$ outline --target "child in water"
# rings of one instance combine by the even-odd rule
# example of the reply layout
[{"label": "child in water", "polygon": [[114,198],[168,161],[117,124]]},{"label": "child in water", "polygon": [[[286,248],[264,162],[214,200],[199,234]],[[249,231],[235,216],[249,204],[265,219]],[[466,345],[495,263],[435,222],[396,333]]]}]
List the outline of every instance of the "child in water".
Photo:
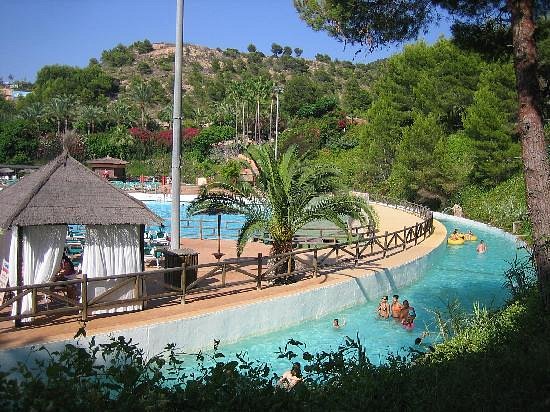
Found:
[{"label": "child in water", "polygon": [[340,324],[338,318],[335,318],[333,321],[333,328],[335,329],[339,329],[345,326],[345,319],[342,324]]},{"label": "child in water", "polygon": [[410,306],[408,300],[404,300],[403,303],[403,307],[401,311],[401,317],[400,317],[402,325],[407,329],[412,329],[414,326],[414,320],[416,317],[416,315],[414,307]]},{"label": "child in water", "polygon": [[390,309],[388,301],[388,296],[383,296],[381,300],[377,309],[377,310],[379,317],[386,319],[389,318],[390,314]]}]

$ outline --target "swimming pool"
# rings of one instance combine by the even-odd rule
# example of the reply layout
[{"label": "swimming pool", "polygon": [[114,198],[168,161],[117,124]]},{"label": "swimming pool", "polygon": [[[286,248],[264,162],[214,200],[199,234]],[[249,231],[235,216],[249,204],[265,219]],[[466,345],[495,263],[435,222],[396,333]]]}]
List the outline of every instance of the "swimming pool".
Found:
[{"label": "swimming pool", "polygon": [[[180,237],[186,238],[217,239],[217,216],[205,215],[187,216],[188,203],[180,202]],[[242,226],[244,222],[244,217],[240,215],[228,215],[222,214],[221,227],[220,233],[222,239],[227,239],[236,240],[238,231]],[[145,205],[164,220],[165,231],[169,234],[171,230],[171,203],[158,201],[144,201]]]},{"label": "swimming pool", "polygon": [[[354,338],[358,335],[365,347],[370,360],[375,364],[384,362],[388,353],[403,354],[414,344],[414,340],[425,330],[435,331],[432,310],[437,309],[444,310],[449,300],[458,299],[466,311],[471,312],[473,303],[478,302],[487,307],[494,308],[503,304],[508,295],[502,285],[504,281],[503,273],[517,254],[524,257],[528,254],[509,236],[489,228],[476,226],[473,231],[488,244],[488,253],[478,254],[475,249],[478,242],[468,242],[460,246],[449,246],[445,243],[428,257],[429,261],[428,269],[416,284],[390,292],[400,294],[400,301],[407,299],[416,310],[417,317],[413,331],[407,331],[394,321],[378,319],[375,312],[378,305],[377,300],[328,315],[316,320],[304,322],[298,325],[271,333],[244,339],[236,343],[225,345],[222,341],[218,349],[230,358],[236,353],[246,352],[251,360],[257,360],[270,363],[275,371],[281,372],[288,368],[289,360],[277,358],[276,352],[291,338],[307,344],[307,350],[312,353],[330,349],[335,350],[342,342],[346,335]],[[450,233],[454,228],[465,231],[473,227],[467,223],[460,223],[442,218],[440,220]],[[335,330],[331,327],[333,318],[347,321],[344,328]],[[424,342],[436,338],[436,334],[432,333]],[[189,359],[188,365],[193,364],[193,360]]]}]

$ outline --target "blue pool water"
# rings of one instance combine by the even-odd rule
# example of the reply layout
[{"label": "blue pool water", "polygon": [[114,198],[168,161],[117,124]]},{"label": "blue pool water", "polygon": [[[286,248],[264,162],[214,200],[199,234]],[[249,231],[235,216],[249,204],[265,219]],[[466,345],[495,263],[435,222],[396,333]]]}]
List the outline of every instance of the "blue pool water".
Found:
[{"label": "blue pool water", "polygon": [[[491,309],[502,305],[507,297],[507,292],[502,285],[504,281],[503,273],[516,256],[527,256],[526,251],[510,238],[493,231],[476,227],[473,231],[488,244],[488,251],[484,254],[477,254],[476,249],[477,242],[467,242],[461,246],[453,246],[443,245],[429,256],[429,268],[417,283],[408,287],[393,291],[387,295],[400,294],[400,301],[407,299],[416,310],[417,317],[413,331],[407,331],[393,320],[381,320],[376,315],[377,301],[349,308],[325,317],[272,333],[245,339],[233,344],[225,345],[221,343],[218,349],[226,355],[230,355],[241,352],[246,352],[251,360],[257,360],[270,363],[277,372],[281,373],[290,366],[287,359],[277,359],[276,353],[279,347],[283,347],[290,338],[306,343],[308,352],[319,352],[323,350],[337,349],[346,335],[354,338],[358,334],[367,351],[370,361],[376,364],[383,362],[388,353],[399,354],[406,354],[416,338],[425,330],[433,331],[423,342],[429,342],[438,339],[431,311],[437,308],[444,310],[448,302],[458,298],[466,312],[471,312],[473,303],[477,302]],[[471,228],[463,224],[442,220],[450,233],[455,227],[464,232]],[[332,326],[332,318],[344,319],[346,323],[345,328],[334,330]]]},{"label": "blue pool water", "polygon": [[[187,216],[187,211],[189,204],[181,202],[180,205],[180,235],[184,238],[200,238],[202,233],[202,239],[217,239],[217,216],[205,215]],[[222,215],[220,234],[222,239],[237,239],[237,234],[244,221],[244,217],[239,215]],[[171,228],[171,224],[170,220],[171,212],[171,202],[145,201],[144,204],[152,211],[163,218],[166,229],[166,233],[170,234]],[[200,226],[202,220],[202,232]]]}]

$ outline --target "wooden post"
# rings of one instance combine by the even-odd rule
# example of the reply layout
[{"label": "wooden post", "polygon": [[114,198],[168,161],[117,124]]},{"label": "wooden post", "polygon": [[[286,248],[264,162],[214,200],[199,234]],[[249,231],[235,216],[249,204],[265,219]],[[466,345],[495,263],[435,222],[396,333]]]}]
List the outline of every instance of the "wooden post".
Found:
[{"label": "wooden post", "polygon": [[314,273],[314,277],[317,277],[318,275],[318,251],[316,248],[314,251],[313,265]]},{"label": "wooden post", "polygon": [[181,287],[182,291],[181,300],[181,304],[185,304],[185,300],[186,284],[186,267],[187,265],[185,261],[184,261],[182,266],[183,268],[181,275]]},{"label": "wooden post", "polygon": [[418,241],[418,227],[419,229],[418,221],[415,226],[415,230],[414,234],[415,238],[415,245],[417,245]]},{"label": "wooden post", "polygon": [[222,287],[225,287],[226,283],[226,265],[224,262],[222,265]]},{"label": "wooden post", "polygon": [[37,312],[37,288],[32,288],[32,303],[31,301],[32,309],[32,314],[36,314]]},{"label": "wooden post", "polygon": [[87,274],[83,274],[82,279],[81,291],[82,305],[82,310],[81,317],[82,321],[87,321],[88,302],[87,301]]},{"label": "wooden post", "polygon": [[[134,286],[134,293],[135,297],[137,300],[141,300],[140,285],[141,278],[140,275],[136,275]],[[142,304],[143,306],[143,301]]]},{"label": "wooden post", "polygon": [[385,231],[384,244],[383,258],[384,257],[386,257],[388,246],[388,231]]},{"label": "wooden post", "polygon": [[406,230],[407,232],[407,228],[405,225],[403,232],[403,250],[407,249],[406,248],[407,240]]},{"label": "wooden post", "polygon": [[357,265],[359,258],[359,239],[357,236],[356,243],[355,260],[355,265]]},{"label": "wooden post", "polygon": [[262,268],[262,253],[258,253],[257,260],[257,290],[261,290],[261,286]]}]

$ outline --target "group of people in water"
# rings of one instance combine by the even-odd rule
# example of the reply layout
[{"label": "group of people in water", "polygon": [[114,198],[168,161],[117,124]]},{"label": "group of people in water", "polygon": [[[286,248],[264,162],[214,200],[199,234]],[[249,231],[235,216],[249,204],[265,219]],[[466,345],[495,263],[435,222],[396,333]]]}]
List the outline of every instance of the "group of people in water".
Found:
[{"label": "group of people in water", "polygon": [[378,316],[384,319],[392,318],[399,322],[407,329],[412,329],[414,326],[414,321],[416,317],[416,313],[414,307],[409,304],[408,300],[404,300],[403,303],[399,302],[399,295],[393,295],[391,305],[388,300],[388,296],[383,296],[377,309]]},{"label": "group of people in water", "polygon": [[[461,244],[465,241],[473,241],[477,240],[477,236],[470,230],[466,233],[460,233],[456,227],[449,237],[449,244]],[[476,250],[479,253],[485,253],[487,250],[487,246],[483,240],[480,240],[480,243],[477,245]]]}]

